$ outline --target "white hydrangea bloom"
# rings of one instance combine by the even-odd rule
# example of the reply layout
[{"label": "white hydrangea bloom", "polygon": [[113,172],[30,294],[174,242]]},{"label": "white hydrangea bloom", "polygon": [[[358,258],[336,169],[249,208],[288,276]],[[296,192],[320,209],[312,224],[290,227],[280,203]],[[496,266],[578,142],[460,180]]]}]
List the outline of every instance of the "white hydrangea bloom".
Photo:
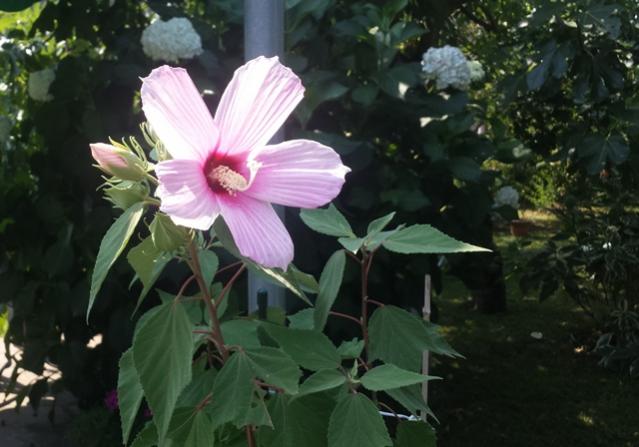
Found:
[{"label": "white hydrangea bloom", "polygon": [[471,82],[471,72],[466,58],[459,48],[446,45],[440,48],[430,47],[427,52],[423,54],[422,63],[422,70],[428,79],[436,81],[436,85],[437,89],[442,90],[450,86],[460,90],[467,90]]},{"label": "white hydrangea bloom", "polygon": [[45,102],[52,100],[53,96],[49,92],[49,88],[51,84],[55,79],[55,70],[48,68],[30,73],[28,81],[28,92],[30,97],[36,101]]},{"label": "white hydrangea bloom", "polygon": [[494,200],[494,206],[497,207],[505,206],[509,206],[515,209],[519,209],[519,194],[516,189],[511,186],[506,186],[499,189],[495,195]]},{"label": "white hydrangea bloom", "polygon": [[471,82],[481,81],[485,77],[485,72],[482,65],[479,61],[474,60],[468,62],[468,67],[470,72],[470,76]]},{"label": "white hydrangea bloom", "polygon": [[200,37],[187,18],[179,18],[175,17],[165,22],[160,19],[153,21],[143,32],[141,38],[141,43],[145,54],[153,60],[159,60],[173,62],[177,63],[181,59],[190,59],[202,53],[202,43]]}]

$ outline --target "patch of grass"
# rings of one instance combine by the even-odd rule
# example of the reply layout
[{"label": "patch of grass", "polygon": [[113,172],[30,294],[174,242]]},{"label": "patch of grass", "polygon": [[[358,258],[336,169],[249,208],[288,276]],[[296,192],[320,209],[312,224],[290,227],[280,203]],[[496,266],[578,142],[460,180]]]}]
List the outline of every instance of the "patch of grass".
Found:
[{"label": "patch of grass", "polygon": [[[595,331],[593,323],[565,296],[556,296],[541,304],[533,297],[523,297],[518,285],[521,261],[541,246],[547,236],[542,230],[524,242],[505,235],[498,235],[497,241],[505,257],[509,312],[502,315],[482,315],[472,310],[468,300],[468,293],[461,283],[452,278],[447,279],[444,295],[437,298],[441,324],[452,346],[464,355],[465,359],[436,358],[432,373],[444,377],[444,381],[432,382],[430,404],[440,421],[438,433],[440,447],[634,447],[639,446],[639,383],[623,375],[605,370],[597,365],[598,358],[589,352],[589,346],[581,346],[585,339],[590,342]],[[531,332],[540,332],[544,336],[539,340],[532,337]]]}]

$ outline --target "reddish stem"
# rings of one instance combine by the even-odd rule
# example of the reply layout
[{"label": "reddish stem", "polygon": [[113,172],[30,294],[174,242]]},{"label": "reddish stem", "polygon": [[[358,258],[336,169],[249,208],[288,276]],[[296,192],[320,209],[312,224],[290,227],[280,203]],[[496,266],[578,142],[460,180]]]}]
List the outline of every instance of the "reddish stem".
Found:
[{"label": "reddish stem", "polygon": [[217,308],[211,297],[209,288],[204,282],[196,246],[194,242],[192,241],[189,246],[189,251],[191,259],[191,267],[200,289],[203,295],[203,299],[210,317],[211,323],[211,334],[217,348],[221,355],[224,362],[228,359],[229,353],[225,346],[224,339],[221,330],[221,326],[217,314]]},{"label": "reddish stem", "polygon": [[376,300],[369,298],[368,297],[368,302],[376,305],[380,307],[384,307],[385,305],[385,304]]},{"label": "reddish stem", "polygon": [[182,285],[175,298],[175,301],[178,301],[183,295],[186,289],[191,282],[196,279],[196,275],[191,275]]},{"label": "reddish stem", "polygon": [[227,283],[222,290],[215,301],[215,306],[216,308],[220,306],[224,298],[233,284],[238,278],[245,269],[246,268],[243,263],[240,267]]},{"label": "reddish stem", "polygon": [[330,315],[350,320],[360,325],[363,323],[358,319],[350,315],[335,311],[330,311]]},{"label": "reddish stem", "polygon": [[248,425],[246,427],[245,425],[245,430],[247,439],[248,447],[256,447],[254,435],[252,426]]},{"label": "reddish stem", "polygon": [[[369,344],[368,321],[368,304],[369,300],[368,295],[368,280],[373,258],[375,251],[367,253],[363,251],[361,266],[361,294],[362,298],[361,309],[361,324],[366,356],[367,362],[369,358]],[[367,367],[368,363],[366,363]]]},{"label": "reddish stem", "polygon": [[243,263],[241,262],[243,261],[237,261],[222,268],[217,271],[215,275],[216,276],[223,272],[233,268]]}]

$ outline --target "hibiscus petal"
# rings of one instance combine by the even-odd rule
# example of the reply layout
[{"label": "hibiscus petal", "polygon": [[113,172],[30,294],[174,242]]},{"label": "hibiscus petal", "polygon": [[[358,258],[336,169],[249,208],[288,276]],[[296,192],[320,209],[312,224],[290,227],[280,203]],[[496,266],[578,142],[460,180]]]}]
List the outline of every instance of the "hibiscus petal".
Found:
[{"label": "hibiscus petal", "polygon": [[350,172],[349,168],[343,165],[339,155],[331,148],[310,140],[291,140],[275,145],[269,145],[252,153],[251,158],[259,167],[250,188],[244,193],[262,201],[289,206],[308,208],[313,208],[321,206],[329,202],[339,194],[344,183],[346,173]]},{"label": "hibiscus petal", "polygon": [[303,97],[304,89],[299,78],[291,70],[280,63],[278,57],[268,58],[261,56],[238,68],[223,94],[217,109],[214,120],[221,132],[219,150],[226,154],[242,153],[258,147],[264,146],[281,126]]},{"label": "hibiscus petal", "polygon": [[190,160],[171,160],[158,163],[155,168],[160,183],[155,193],[161,200],[160,210],[166,213],[176,224],[200,230],[208,230],[219,214],[220,210],[216,197],[208,185],[198,161]]},{"label": "hibiscus petal", "polygon": [[141,94],[144,113],[150,124],[173,158],[205,161],[209,153],[215,150],[219,137],[219,133],[211,115],[191,79],[185,69],[162,66],[153,70],[149,76],[143,79]]},{"label": "hibiscus petal", "polygon": [[222,215],[232,234],[235,242],[242,255],[247,257],[266,267],[278,267],[285,269],[292,260],[294,251],[291,237],[270,204],[251,198],[242,194],[236,196],[218,195]]}]

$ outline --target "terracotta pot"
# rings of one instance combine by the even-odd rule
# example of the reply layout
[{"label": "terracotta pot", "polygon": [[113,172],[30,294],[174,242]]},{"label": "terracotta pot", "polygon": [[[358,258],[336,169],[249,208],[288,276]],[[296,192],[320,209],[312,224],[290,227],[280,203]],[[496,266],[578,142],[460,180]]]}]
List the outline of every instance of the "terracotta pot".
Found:
[{"label": "terracotta pot", "polygon": [[530,223],[527,221],[519,219],[515,219],[510,222],[510,231],[512,235],[516,237],[520,237],[527,236],[529,233],[530,227]]}]

